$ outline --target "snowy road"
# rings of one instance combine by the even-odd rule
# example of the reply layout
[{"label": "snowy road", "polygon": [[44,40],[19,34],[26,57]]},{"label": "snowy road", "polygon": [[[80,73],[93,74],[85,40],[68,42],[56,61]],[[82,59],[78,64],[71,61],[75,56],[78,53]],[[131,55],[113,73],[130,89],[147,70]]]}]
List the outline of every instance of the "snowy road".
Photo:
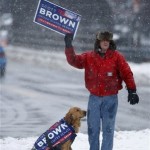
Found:
[{"label": "snowy road", "polygon": [[[78,71],[73,69],[68,70],[56,65],[57,66],[52,65],[48,66],[44,65],[17,60],[10,58],[8,61],[7,72],[6,77],[0,81],[0,115],[1,119],[0,130],[0,137],[24,137],[37,136],[44,132],[48,127],[63,117],[67,112],[70,107],[77,106],[86,109],[88,100],[88,93],[84,87],[84,76],[82,71]],[[143,129],[150,128],[150,114],[149,110],[150,106],[150,101],[149,99],[150,95],[149,82],[145,81],[147,77],[142,77],[138,75],[134,75],[138,81],[138,91],[141,100],[139,105],[132,106],[127,103],[127,92],[123,89],[119,94],[119,106],[118,110],[116,126],[116,130],[138,130]],[[82,125],[80,130],[83,134],[87,132],[86,118],[82,120]],[[148,76],[148,81],[150,79]]]}]

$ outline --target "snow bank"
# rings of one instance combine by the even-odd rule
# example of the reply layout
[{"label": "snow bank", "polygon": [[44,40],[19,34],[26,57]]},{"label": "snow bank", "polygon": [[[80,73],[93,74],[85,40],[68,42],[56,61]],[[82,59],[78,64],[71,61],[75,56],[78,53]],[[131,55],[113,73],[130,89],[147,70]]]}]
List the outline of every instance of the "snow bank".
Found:
[{"label": "snow bank", "polygon": [[[147,130],[137,131],[123,131],[115,132],[114,146],[114,150],[150,150],[150,129],[145,129]],[[8,149],[15,150],[30,150],[37,137],[22,138],[18,139],[9,137],[8,138],[2,139],[0,139],[0,144],[1,150],[10,150]],[[89,150],[88,137],[86,134],[78,133],[78,135],[74,142],[72,146],[73,150]],[[101,140],[101,137],[100,138]]]}]

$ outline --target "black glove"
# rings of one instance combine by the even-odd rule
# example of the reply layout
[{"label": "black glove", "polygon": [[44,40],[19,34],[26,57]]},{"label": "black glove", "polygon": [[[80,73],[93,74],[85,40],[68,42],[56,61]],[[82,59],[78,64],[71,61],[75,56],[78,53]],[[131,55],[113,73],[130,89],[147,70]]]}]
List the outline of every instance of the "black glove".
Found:
[{"label": "black glove", "polygon": [[73,35],[72,33],[68,33],[66,34],[64,39],[66,48],[68,48],[72,47]]},{"label": "black glove", "polygon": [[138,105],[139,101],[139,98],[136,92],[136,90],[132,90],[128,89],[128,103],[129,101],[131,105],[133,105],[137,103]]}]

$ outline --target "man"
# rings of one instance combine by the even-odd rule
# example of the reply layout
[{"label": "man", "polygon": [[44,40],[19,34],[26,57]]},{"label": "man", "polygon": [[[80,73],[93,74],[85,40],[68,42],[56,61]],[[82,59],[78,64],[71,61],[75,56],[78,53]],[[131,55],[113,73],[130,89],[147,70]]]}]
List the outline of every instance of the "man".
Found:
[{"label": "man", "polygon": [[90,150],[100,150],[99,137],[102,124],[103,137],[101,146],[101,150],[113,150],[113,141],[115,125],[115,120],[117,111],[118,103],[118,91],[122,89],[122,81],[124,81],[126,85],[128,92],[128,102],[132,105],[139,103],[139,98],[136,92],[136,87],[132,72],[128,64],[123,56],[116,50],[116,46],[113,40],[113,34],[107,31],[103,32],[99,32],[96,36],[96,39],[94,47],[94,50],[86,52],[82,54],[78,55],[76,54],[72,45],[73,38],[73,34],[66,34],[65,39],[65,53],[69,64],[79,69],[85,69],[85,85],[90,93],[88,105],[88,116],[87,114],[88,131]]}]

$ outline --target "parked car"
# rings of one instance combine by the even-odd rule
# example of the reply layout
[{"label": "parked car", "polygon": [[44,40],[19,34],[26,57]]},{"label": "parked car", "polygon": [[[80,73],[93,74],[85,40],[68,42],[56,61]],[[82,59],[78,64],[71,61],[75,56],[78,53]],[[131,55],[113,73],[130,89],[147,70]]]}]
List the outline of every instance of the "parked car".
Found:
[{"label": "parked car", "polygon": [[0,77],[3,77],[5,75],[6,67],[6,61],[7,63],[5,52],[3,47],[1,45],[0,47]]},{"label": "parked car", "polygon": [[5,47],[6,46],[9,44],[11,37],[11,31],[10,33],[11,30],[13,19],[11,14],[9,13],[5,13],[1,15],[0,16],[0,45]]}]

